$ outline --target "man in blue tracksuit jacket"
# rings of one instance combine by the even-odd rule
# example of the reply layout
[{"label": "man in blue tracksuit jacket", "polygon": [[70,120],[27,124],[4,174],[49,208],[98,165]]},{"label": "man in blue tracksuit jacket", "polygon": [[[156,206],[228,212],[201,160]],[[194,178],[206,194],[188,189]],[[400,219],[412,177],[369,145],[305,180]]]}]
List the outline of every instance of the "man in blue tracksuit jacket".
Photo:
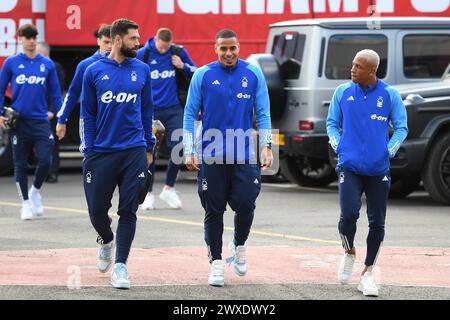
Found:
[{"label": "man in blue tracksuit jacket", "polygon": [[105,54],[111,50],[111,39],[110,37],[111,25],[102,25],[96,33],[99,49],[91,56],[81,61],[77,66],[74,77],[70,85],[67,93],[65,97],[61,108],[57,115],[58,119],[56,129],[56,134],[59,140],[63,139],[66,133],[66,124],[72,111],[80,98],[82,87],[83,76],[87,67],[105,56]]},{"label": "man in blue tracksuit jacket", "polygon": [[[208,284],[215,286],[224,286],[224,265],[222,258],[223,215],[228,203],[235,213],[234,223],[235,227],[234,238],[229,244],[232,255],[227,261],[233,265],[234,272],[240,276],[246,275],[247,268],[245,243],[248,237],[253,220],[256,199],[260,191],[260,172],[253,149],[252,131],[253,125],[253,115],[255,114],[260,135],[261,163],[264,170],[272,165],[270,105],[266,81],[260,69],[238,58],[239,52],[239,44],[237,36],[233,31],[227,29],[217,32],[215,49],[219,60],[198,69],[193,76],[188,95],[184,118],[184,136],[183,140],[186,165],[189,170],[200,170],[198,177],[198,191],[202,205],[205,210],[204,229],[209,258],[211,264]],[[201,124],[201,144],[197,152],[195,147],[196,123],[200,110],[202,115]],[[198,166],[198,156],[200,156],[202,163]]]},{"label": "man in blue tracksuit jacket", "polygon": [[[367,211],[369,223],[369,231],[367,239],[367,250],[364,269],[358,287],[363,294],[377,296],[378,290],[373,278],[372,271],[382,242],[384,238],[384,230],[387,201],[391,180],[389,172],[390,163],[388,159],[394,157],[397,151],[407,135],[407,114],[399,93],[392,87],[377,78],[376,73],[380,59],[377,53],[372,50],[365,49],[357,53],[353,61],[351,72],[352,81],[339,86],[334,93],[330,106],[327,121],[327,131],[331,145],[338,156],[337,172],[338,176],[340,204],[341,210],[339,225],[339,231],[345,251],[338,273],[338,278],[341,283],[349,283],[355,259],[354,239],[356,231],[356,225],[361,205],[361,196],[364,191],[367,201]],[[389,123],[393,124],[394,134],[389,140]]]},{"label": "man in blue tracksuit jacket", "polygon": [[[37,53],[37,39],[38,32],[35,26],[28,24],[19,28],[19,39],[22,44],[24,52],[8,58],[4,62],[0,76],[0,106],[3,106],[5,91],[11,82],[12,94],[11,107],[19,112],[20,116],[17,128],[12,129],[10,133],[10,139],[12,146],[15,178],[19,193],[23,201],[21,212],[21,219],[26,220],[31,220],[33,215],[42,216],[44,211],[39,191],[49,172],[52,152],[54,144],[54,139],[48,118],[48,95],[56,111],[60,110],[62,101],[60,89],[54,63],[49,59]],[[29,155],[34,146],[38,161],[32,188],[28,191],[28,180],[27,176]]]},{"label": "man in blue tracksuit jacket", "polygon": [[[182,134],[172,137],[175,130],[181,131],[183,124],[183,108],[180,104],[178,93],[176,74],[176,69],[181,70],[187,78],[191,78],[196,68],[185,49],[172,43],[173,39],[173,35],[170,29],[164,28],[160,28],[157,32],[155,37],[150,39],[143,48],[138,51],[138,58],[149,65],[152,79],[152,93],[154,104],[154,118],[161,121],[165,128],[165,136],[168,149],[170,153],[170,157],[168,165],[165,185],[159,197],[167,203],[172,208],[182,208],[182,203],[177,194],[174,187],[181,166],[182,153],[172,155],[172,151],[175,146],[181,142]],[[154,162],[150,169],[152,173],[152,179],[146,199],[142,205],[142,209],[149,210],[154,209],[154,197],[152,193],[153,187],[154,175],[156,167]]]},{"label": "man in blue tracksuit jacket", "polygon": [[[116,288],[131,288],[126,264],[136,228],[136,212],[138,208],[139,194],[145,186],[147,166],[152,163],[152,153],[155,142],[152,132],[152,121],[153,107],[151,93],[150,75],[148,66],[135,58],[139,47],[138,25],[128,19],[118,19],[111,26],[111,36],[113,47],[109,56],[94,63],[86,69],[83,80],[80,114],[80,136],[81,140],[80,151],[84,153],[85,159],[83,163],[84,186],[91,222],[98,234],[99,254],[97,260],[97,267],[100,272],[106,272],[112,264],[112,253],[115,243],[117,248],[114,267],[111,274],[111,284]],[[119,186],[119,206],[118,211],[119,219],[116,235],[112,232],[108,212],[116,185]]]}]

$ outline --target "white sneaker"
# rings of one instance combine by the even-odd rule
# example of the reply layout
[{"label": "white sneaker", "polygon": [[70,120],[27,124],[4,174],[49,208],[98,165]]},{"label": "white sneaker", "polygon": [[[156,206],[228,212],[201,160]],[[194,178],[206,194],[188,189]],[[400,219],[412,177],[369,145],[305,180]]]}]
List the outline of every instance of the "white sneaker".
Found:
[{"label": "white sneaker", "polygon": [[32,192],[33,188],[31,188],[28,193],[29,199],[31,203],[31,205],[32,213],[39,217],[43,216],[44,212],[44,208],[43,208],[41,200],[42,198],[39,192],[35,188]]},{"label": "white sneaker", "polygon": [[246,246],[236,246],[233,240],[228,244],[228,248],[230,249],[232,255],[226,259],[227,263],[232,264],[233,268],[233,271],[239,276],[244,276],[247,272],[246,250]]},{"label": "white sneaker", "polygon": [[113,250],[115,245],[115,234],[114,237],[112,241],[106,244],[101,243],[104,242],[100,236],[97,237],[97,242],[99,245],[99,250],[97,258],[97,269],[102,273],[104,273],[108,271],[112,263],[113,254]]},{"label": "white sneaker", "polygon": [[375,283],[372,272],[366,272],[362,275],[359,283],[357,289],[363,293],[363,295],[368,296],[378,296],[378,288],[376,284]]},{"label": "white sneaker", "polygon": [[29,200],[27,200],[23,202],[21,210],[21,219],[24,220],[32,220],[33,216],[31,205]]},{"label": "white sneaker", "polygon": [[111,276],[111,284],[114,288],[123,289],[130,289],[131,285],[130,281],[128,277],[128,273],[126,265],[122,263],[116,263],[112,271]]},{"label": "white sneaker", "polygon": [[353,254],[348,254],[346,252],[342,258],[338,272],[338,279],[341,284],[348,284],[350,281],[352,275],[354,263],[356,258],[357,257]]},{"label": "white sneaker", "polygon": [[175,208],[178,209],[182,207],[182,203],[176,192],[175,188],[172,188],[168,189],[164,188],[162,192],[160,193],[159,198],[167,203],[171,208]]},{"label": "white sneaker", "polygon": [[141,205],[141,209],[146,210],[154,210],[155,198],[152,193],[147,193],[146,197],[144,201]]},{"label": "white sneaker", "polygon": [[218,287],[224,286],[224,280],[225,266],[223,261],[221,260],[215,260],[211,263],[210,268],[208,280],[208,284],[212,286],[220,286]]}]

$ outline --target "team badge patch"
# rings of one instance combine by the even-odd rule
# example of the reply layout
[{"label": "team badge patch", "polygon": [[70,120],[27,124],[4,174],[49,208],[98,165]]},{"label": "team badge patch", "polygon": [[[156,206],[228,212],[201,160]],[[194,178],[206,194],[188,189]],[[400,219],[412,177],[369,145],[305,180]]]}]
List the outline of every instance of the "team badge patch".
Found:
[{"label": "team badge patch", "polygon": [[243,77],[242,82],[242,86],[243,88],[247,88],[248,86],[248,79],[245,77]]},{"label": "team badge patch", "polygon": [[383,104],[383,97],[379,96],[379,98],[377,100],[377,106],[378,108],[382,108]]},{"label": "team badge patch", "polygon": [[92,176],[91,171],[87,171],[86,176],[86,183],[90,184],[92,181]]}]

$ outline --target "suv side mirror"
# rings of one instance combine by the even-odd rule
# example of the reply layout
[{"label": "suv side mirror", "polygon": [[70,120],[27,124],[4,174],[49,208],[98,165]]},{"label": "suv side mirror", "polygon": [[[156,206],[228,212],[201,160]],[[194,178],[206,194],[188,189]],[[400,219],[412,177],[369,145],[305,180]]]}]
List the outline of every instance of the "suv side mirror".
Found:
[{"label": "suv side mirror", "polygon": [[269,93],[270,101],[270,111],[272,120],[277,120],[281,118],[284,112],[286,104],[286,94],[284,88],[284,82],[281,73],[279,64],[273,55],[269,54],[251,54],[247,59],[248,62],[260,67],[264,76],[265,77]]}]

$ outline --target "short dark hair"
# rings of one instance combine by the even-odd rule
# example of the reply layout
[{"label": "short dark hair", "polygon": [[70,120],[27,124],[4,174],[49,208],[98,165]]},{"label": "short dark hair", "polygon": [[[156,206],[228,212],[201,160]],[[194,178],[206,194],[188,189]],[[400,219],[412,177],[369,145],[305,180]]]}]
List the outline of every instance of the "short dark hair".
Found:
[{"label": "short dark hair", "polygon": [[219,38],[221,38],[227,39],[235,37],[236,39],[238,38],[236,33],[233,30],[229,29],[223,29],[218,32],[217,33],[215,38],[216,42]]},{"label": "short dark hair", "polygon": [[110,35],[111,33],[111,39],[114,40],[115,36],[118,35],[122,37],[128,33],[128,29],[137,29],[139,28],[138,24],[131,20],[130,20],[122,18],[116,20],[112,23],[111,28]]},{"label": "short dark hair", "polygon": [[19,37],[34,38],[36,38],[38,34],[38,30],[37,29],[34,25],[30,24],[25,24],[19,28],[18,33]]},{"label": "short dark hair", "polygon": [[157,32],[157,37],[161,40],[165,42],[168,42],[172,41],[173,37],[172,31],[170,29],[166,28],[160,28]]},{"label": "short dark hair", "polygon": [[110,38],[111,36],[111,25],[106,24],[102,24],[94,33],[94,35],[95,37],[100,39],[101,38],[104,36]]}]

